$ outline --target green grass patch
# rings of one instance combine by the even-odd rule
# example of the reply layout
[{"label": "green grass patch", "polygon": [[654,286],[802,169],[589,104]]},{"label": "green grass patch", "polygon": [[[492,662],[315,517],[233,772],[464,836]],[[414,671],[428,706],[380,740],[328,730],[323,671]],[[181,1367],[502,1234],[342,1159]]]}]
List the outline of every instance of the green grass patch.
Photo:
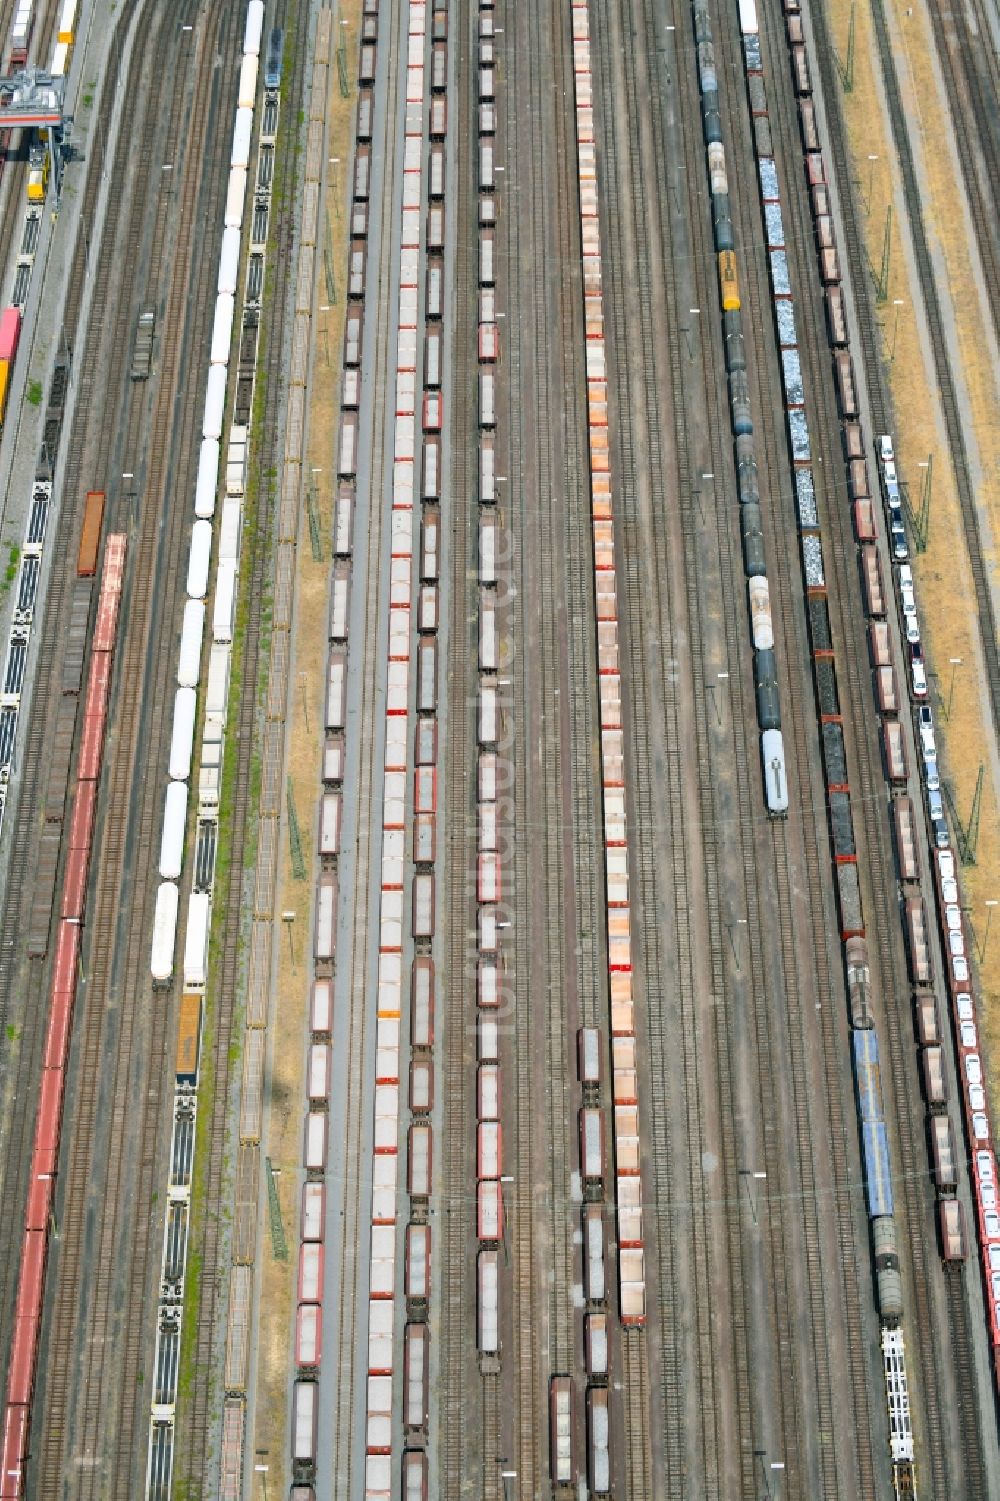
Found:
[{"label": "green grass patch", "polygon": [[41,380],[32,380],[28,382],[25,400],[34,407],[40,407],[43,397],[43,386]]}]

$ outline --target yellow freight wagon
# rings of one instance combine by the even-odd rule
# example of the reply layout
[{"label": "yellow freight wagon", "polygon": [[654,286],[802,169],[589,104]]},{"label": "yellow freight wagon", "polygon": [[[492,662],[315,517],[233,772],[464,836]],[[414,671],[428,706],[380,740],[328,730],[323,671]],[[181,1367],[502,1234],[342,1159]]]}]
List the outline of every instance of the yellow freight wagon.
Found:
[{"label": "yellow freight wagon", "polygon": [[721,298],[724,312],[739,310],[741,306],[738,284],[736,256],[734,251],[722,251],[718,257],[718,267]]}]

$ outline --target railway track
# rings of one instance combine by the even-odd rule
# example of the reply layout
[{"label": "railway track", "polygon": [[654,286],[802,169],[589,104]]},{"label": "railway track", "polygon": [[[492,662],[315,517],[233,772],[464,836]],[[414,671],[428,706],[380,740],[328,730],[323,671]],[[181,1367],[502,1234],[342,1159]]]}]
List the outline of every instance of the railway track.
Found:
[{"label": "railway track", "polygon": [[[76,582],[69,567],[52,570],[34,670],[36,687],[27,724],[23,727],[16,812],[9,820],[11,845],[4,908],[0,930],[0,1020],[3,1024],[5,1085],[20,1097],[36,1098],[44,1042],[46,964],[44,958],[25,959],[24,941],[33,902],[37,902],[38,810],[51,797],[58,803],[65,793],[54,785],[58,770],[51,767],[48,754],[59,719],[60,682],[66,654],[66,631]],[[3,1194],[10,1211],[0,1225],[0,1268],[4,1322],[3,1352],[5,1360],[10,1336],[10,1313],[17,1278],[34,1111],[16,1110],[12,1115],[4,1160]],[[86,412],[94,402],[99,410],[102,393],[96,376],[97,342],[93,330],[114,326],[112,363],[121,363],[131,328],[111,313],[113,291],[128,305],[137,276],[137,238],[131,240],[116,279],[108,273],[95,278],[89,336],[75,375],[79,410]],[[104,474],[109,461],[110,433],[86,428],[82,417],[67,444],[61,467],[62,496],[55,538],[55,556],[73,559],[84,496],[92,473]],[[86,263],[84,246],[77,242],[64,323],[72,347],[77,346]],[[93,224],[104,156],[96,160],[84,188],[84,212]],[[99,133],[104,140],[109,125],[114,93],[112,75],[99,105]],[[20,1024],[16,1056],[11,1060],[9,1026]],[[117,59],[128,23],[123,16],[116,27]],[[139,135],[139,120],[131,121],[133,132]]]},{"label": "railway track", "polygon": [[565,285],[539,274],[538,260],[576,241],[568,168],[573,159],[564,108],[549,112],[545,79],[553,75],[563,13],[550,4],[518,11],[514,45],[505,47],[507,96],[505,160],[517,176],[517,207],[504,216],[508,286],[504,305],[517,313],[507,320],[510,404],[509,465],[510,527],[522,567],[509,618],[514,642],[537,644],[537,652],[522,648],[513,662],[512,689],[519,746],[515,750],[516,862],[514,908],[516,1027],[513,1036],[517,1181],[513,1197],[514,1308],[519,1418],[517,1441],[519,1482],[526,1495],[535,1493],[546,1472],[548,1375],[575,1369],[571,1289],[573,1278],[572,1206],[565,1201],[571,1174],[567,1068],[566,923],[576,924],[576,909],[562,847],[565,794],[558,722],[567,711],[558,702],[569,690],[562,657],[559,624],[566,593],[553,542],[575,484],[577,495],[585,472],[580,413],[572,426],[558,399],[572,380],[575,305],[567,306]]},{"label": "railway track", "polygon": [[[968,12],[963,8],[945,11],[938,0],[927,7],[949,102],[951,118],[969,206],[984,273],[995,335],[1000,339],[1000,244],[996,231],[1000,202],[1000,140],[997,111],[1000,70],[992,43],[992,31],[984,9],[973,1]],[[990,76],[985,80],[978,63],[985,63]]]},{"label": "railway track", "polygon": [[[769,114],[782,123],[784,201],[792,268],[803,295],[796,301],[796,317],[810,336],[803,344],[803,374],[814,401],[810,430],[836,494],[819,494],[828,572],[834,575],[830,592],[834,629],[846,646],[837,656],[842,709],[857,776],[857,794],[851,801],[868,885],[864,904],[871,930],[886,937],[869,949],[871,967],[884,1003],[884,1030],[892,1069],[894,1118],[901,1170],[896,1212],[909,1253],[912,1302],[904,1317],[916,1320],[923,1422],[917,1436],[927,1446],[936,1494],[954,1495],[958,1472],[945,1473],[947,1446],[943,1431],[942,1398],[947,1368],[954,1370],[964,1451],[963,1480],[970,1498],[987,1494],[968,1328],[969,1308],[950,1303],[951,1358],[940,1348],[940,1324],[933,1321],[932,1266],[936,1259],[930,1230],[933,1202],[927,1184],[927,1153],[912,1039],[907,968],[902,951],[894,861],[885,817],[886,795],[879,745],[871,731],[871,699],[854,542],[844,484],[839,426],[832,398],[825,326],[818,297],[807,292],[816,282],[815,262],[810,256],[811,230],[802,179],[798,126],[785,82],[788,65],[781,20],[761,31],[769,77]],[[855,278],[860,322],[870,313],[866,280]],[[841,1240],[846,1263],[850,1226],[841,1224]],[[846,193],[842,200],[845,222],[854,217]],[[828,1006],[823,1011],[823,1028],[832,1026]]]},{"label": "railway track", "polygon": [[256,860],[255,794],[267,673],[268,618],[265,602],[271,576],[272,542],[278,498],[269,476],[280,475],[287,337],[292,318],[287,277],[295,229],[296,200],[294,190],[299,129],[297,124],[306,73],[309,17],[298,0],[281,0],[273,20],[293,42],[291,64],[284,69],[282,114],[275,156],[268,241],[279,250],[275,261],[282,269],[265,288],[263,321],[259,335],[257,390],[264,388],[260,442],[254,464],[260,479],[253,516],[247,515],[242,536],[246,588],[241,584],[242,643],[239,698],[230,745],[234,764],[228,887],[218,895],[224,906],[210,1051],[213,1087],[207,1111],[199,1122],[201,1161],[196,1167],[206,1211],[193,1222],[188,1255],[200,1267],[200,1300],[190,1340],[193,1346],[193,1378],[183,1410],[179,1404],[174,1464],[177,1481],[191,1495],[204,1494],[214,1455],[221,1360],[226,1338],[226,1224],[213,1207],[225,1203],[228,1138],[233,1078],[240,1061],[234,1057],[242,1023],[240,1000],[240,965],[248,918],[245,899],[246,879]]},{"label": "railway track", "polygon": [[[822,858],[826,821],[824,793],[810,769],[819,765],[808,670],[792,677],[791,692],[783,692],[783,724],[802,831],[817,831],[799,840],[790,821],[771,825],[781,964],[788,1005],[786,1031],[791,1100],[798,1159],[796,1191],[801,1197],[802,1236],[813,1344],[818,1428],[824,1433],[836,1433],[838,1418],[831,1368],[831,1323],[841,1323],[852,1406],[851,1445],[816,1444],[811,1431],[800,1435],[800,1449],[818,1472],[824,1488],[874,1496],[877,1492],[872,1443],[872,1416],[865,1376],[865,1335],[862,1324],[862,1285],[857,1272],[857,1222],[852,1208],[860,1188],[842,1151],[832,1151],[828,1159],[832,1196],[817,1172],[814,1141],[847,1141],[842,1086],[845,1053],[835,1024],[836,1007],[843,1009],[843,988],[832,970],[829,943],[837,924]],[[771,313],[771,298],[764,260],[753,252],[762,235],[756,193],[733,194],[734,217],[744,249],[744,322],[753,356],[750,377],[762,494],[791,497],[793,487],[787,461]],[[783,644],[782,661],[800,664],[809,652],[799,604],[801,580],[782,543],[796,524],[791,504],[777,510],[781,530],[770,539],[772,617]],[[725,77],[733,143],[747,163],[746,180],[753,181],[755,164],[749,137],[742,49],[732,14],[720,16],[716,54]],[[825,1087],[821,1097],[810,1099],[810,1059],[819,1043]],[[824,1254],[820,1205],[829,1201],[836,1236]],[[836,1284],[841,1314],[834,1322],[828,1304],[828,1293]],[[765,1139],[767,1162],[780,1160],[779,1143]],[[808,1014],[800,999],[815,994],[819,1010]],[[853,1447],[857,1463],[849,1478],[842,1473]],[[747,901],[755,901],[752,870],[746,872]],[[771,119],[781,118],[771,88],[768,98]],[[797,121],[785,122],[793,145],[797,145]],[[795,243],[810,244],[809,225]],[[773,1244],[772,1256],[780,1259],[781,1241]]]},{"label": "railway track", "polygon": [[[873,0],[871,11],[893,136],[900,167],[905,204],[944,420],[975,591],[980,638],[995,736],[1000,737],[1000,641],[980,535],[973,484],[965,443],[957,391],[952,372],[915,167],[883,0]],[[872,415],[878,432],[892,431],[891,404],[884,374],[874,311],[871,303],[869,264],[853,201],[850,152],[842,115],[833,48],[825,15],[812,9],[809,14],[815,40],[814,59],[821,78],[830,143],[835,163],[851,280],[855,290],[855,307],[861,332]]]},{"label": "railway track", "polygon": [[[155,1215],[131,1215],[128,1205],[146,1200],[164,1142],[164,1107],[170,1096],[170,1006],[153,1004],[148,966],[164,740],[170,735],[165,712],[173,676],[173,631],[166,624],[183,578],[186,507],[169,505],[161,529],[161,508],[175,491],[190,493],[198,428],[197,385],[187,377],[192,343],[181,336],[162,347],[157,386],[141,396],[131,390],[118,455],[145,479],[145,506],[133,517],[129,496],[117,497],[118,515],[133,531],[128,620],[115,718],[119,750],[104,776],[110,781],[101,846],[103,858],[87,928],[90,947],[87,1006],[77,1040],[73,1128],[64,1178],[56,1294],[49,1337],[57,1348],[72,1349],[84,1286],[87,1336],[80,1366],[49,1362],[39,1494],[58,1495],[67,1463],[84,1456],[79,1495],[132,1497],[145,1445],[135,1445],[144,1378],[145,1306],[153,1288]],[[197,65],[197,46],[226,53],[236,32],[233,13],[220,6],[195,40],[195,79],[187,113],[174,83],[178,30],[165,23],[151,50],[167,93],[144,131],[138,166],[148,182],[155,171],[157,150],[180,144],[182,122],[190,151],[177,193],[159,194],[154,222],[133,220],[127,232],[140,266],[149,252],[149,286],[169,277],[165,301],[178,326],[205,316],[212,294],[211,258],[192,254],[198,209],[222,209],[218,186],[204,192],[201,167],[224,168],[219,132],[211,139],[221,113],[219,73]],[[130,304],[117,316],[115,356],[108,390],[122,389],[133,330]],[[137,1123],[126,1106],[140,1080],[145,1106]],[[94,1203],[95,1163],[106,1167],[100,1203]],[[88,1280],[88,1261],[96,1254],[98,1267]],[[180,410],[174,404],[178,389],[186,391]]]},{"label": "railway track", "polygon": [[[443,1064],[447,1081],[442,1166],[447,1211],[442,1229],[445,1278],[442,1299],[441,1420],[437,1426],[441,1493],[448,1493],[459,1477],[474,1473],[477,1444],[481,1444],[481,1472],[474,1489],[483,1501],[498,1501],[501,1483],[495,1457],[501,1453],[500,1373],[479,1371],[475,1350],[476,1292],[472,1187],[476,1179],[472,1042],[476,980],[474,868],[476,860],[476,595],[470,581],[478,577],[478,443],[475,346],[478,243],[478,209],[472,153],[464,149],[476,130],[475,7],[454,3],[448,9],[457,63],[457,129],[449,134],[448,151],[457,154],[455,234],[449,237],[455,276],[455,318],[446,367],[452,374],[448,409],[451,431],[451,477],[448,506],[443,515],[451,604],[446,755],[448,873],[446,878],[448,977],[443,978],[445,1013]],[[477,1412],[479,1424],[470,1430],[451,1417],[458,1412]]]},{"label": "railway track", "polygon": [[[650,268],[661,259],[651,247],[639,147],[640,98],[645,94],[635,47],[624,48],[611,14],[595,9],[592,18],[603,129],[598,132],[598,159],[603,223],[610,244],[605,266],[608,323],[614,355],[612,408],[620,462],[612,465],[621,499],[623,575],[628,609],[622,612],[635,772],[630,781],[636,810],[630,815],[640,899],[632,907],[641,917],[641,983],[650,1056],[651,1165],[658,1216],[647,1216],[647,1234],[656,1247],[656,1284],[649,1301],[658,1342],[660,1421],[666,1473],[677,1483],[696,1449],[706,1478],[705,1495],[718,1494],[713,1472],[720,1441],[721,1397],[707,1320],[709,1232],[700,1165],[693,1143],[704,1137],[705,1121],[696,1037],[696,944],[691,900],[692,876],[687,851],[690,832],[684,770],[690,726],[682,723],[677,688],[666,679],[675,665],[674,646],[684,631],[668,581],[672,577],[666,531],[657,525],[655,507],[664,509],[671,486],[667,466],[671,437],[679,474],[687,473],[686,433],[680,412],[674,433],[665,433],[655,391],[663,379]],[[628,1334],[623,1347],[631,1392],[627,1440],[631,1454],[650,1419],[638,1395],[649,1390],[643,1339]],[[686,1409],[689,1368],[676,1289],[680,1264],[694,1280],[697,1416],[694,1431]],[[654,621],[663,666],[658,674],[646,655],[645,560],[652,545],[659,580]],[[663,892],[653,832],[661,819],[665,791],[669,871]],[[665,982],[672,967],[659,915],[667,908],[677,950],[674,998]],[[737,1340],[735,1382],[741,1405],[750,1387],[745,1346]],[[680,1156],[671,1143],[673,1115],[682,1110],[688,1141]],[[681,388],[675,339],[668,350],[671,383]],[[613,122],[624,96],[627,117],[622,148]],[[694,709],[699,745],[705,730],[705,702],[696,698]],[[638,304],[630,310],[626,283],[631,274],[637,279]],[[665,724],[662,770],[653,714]],[[632,8],[633,33],[649,22],[648,12]],[[661,125],[659,96],[650,89],[655,127]],[[675,1080],[679,1038],[682,1080]],[[662,695],[662,712],[654,709],[655,695]],[[641,368],[636,358],[636,337],[641,345]],[[651,478],[648,495],[642,478],[647,471]],[[621,184],[631,185],[626,205]]]}]

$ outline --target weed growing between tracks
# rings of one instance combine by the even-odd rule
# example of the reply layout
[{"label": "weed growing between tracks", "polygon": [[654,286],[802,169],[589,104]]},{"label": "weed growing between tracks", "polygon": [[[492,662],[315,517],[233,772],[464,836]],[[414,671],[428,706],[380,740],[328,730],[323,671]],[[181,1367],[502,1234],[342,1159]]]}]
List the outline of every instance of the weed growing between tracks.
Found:
[{"label": "weed growing between tracks", "polygon": [[[234,630],[219,807],[217,850],[208,972],[204,1006],[204,1030],[191,1195],[189,1249],[184,1288],[184,1307],[177,1387],[177,1431],[181,1429],[194,1378],[201,1295],[202,1267],[199,1232],[206,1209],[206,1182],[210,1128],[217,1086],[214,1064],[217,1035],[217,1004],[224,924],[232,892],[232,865],[237,763],[236,739],[243,693],[244,654],[251,603],[251,584],[258,538],[260,492],[262,484],[270,491],[269,502],[274,500],[273,471],[249,470],[244,498],[244,523],[236,619]],[[249,437],[250,452],[259,454],[263,438],[267,391],[265,368],[266,330],[262,327],[259,335],[257,374]],[[260,752],[255,749],[251,762],[243,872],[254,869],[257,850],[257,820],[253,815],[259,803],[261,778]],[[268,590],[262,598],[259,615],[260,640],[256,698],[258,710],[266,695],[272,604]],[[227,1063],[231,1074],[243,1053],[242,1005],[235,1005]],[[177,1501],[197,1501],[206,1493],[179,1477],[175,1491]],[[271,272],[266,273],[263,293],[265,304],[273,292]],[[231,1210],[221,1204],[209,1211],[231,1221]],[[225,1179],[231,1183],[231,1151],[227,1148]],[[271,550],[265,521],[264,547]],[[240,968],[242,972],[243,945],[240,941]]]}]

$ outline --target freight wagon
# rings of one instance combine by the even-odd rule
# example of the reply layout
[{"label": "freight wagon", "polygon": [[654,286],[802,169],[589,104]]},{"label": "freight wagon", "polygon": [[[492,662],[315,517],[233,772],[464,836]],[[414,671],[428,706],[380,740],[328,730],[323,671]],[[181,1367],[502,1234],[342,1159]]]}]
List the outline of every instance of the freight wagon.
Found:
[{"label": "freight wagon", "polygon": [[101,491],[87,491],[77,561],[77,575],[83,577],[92,577],[96,572],[105,503],[105,493]]}]

